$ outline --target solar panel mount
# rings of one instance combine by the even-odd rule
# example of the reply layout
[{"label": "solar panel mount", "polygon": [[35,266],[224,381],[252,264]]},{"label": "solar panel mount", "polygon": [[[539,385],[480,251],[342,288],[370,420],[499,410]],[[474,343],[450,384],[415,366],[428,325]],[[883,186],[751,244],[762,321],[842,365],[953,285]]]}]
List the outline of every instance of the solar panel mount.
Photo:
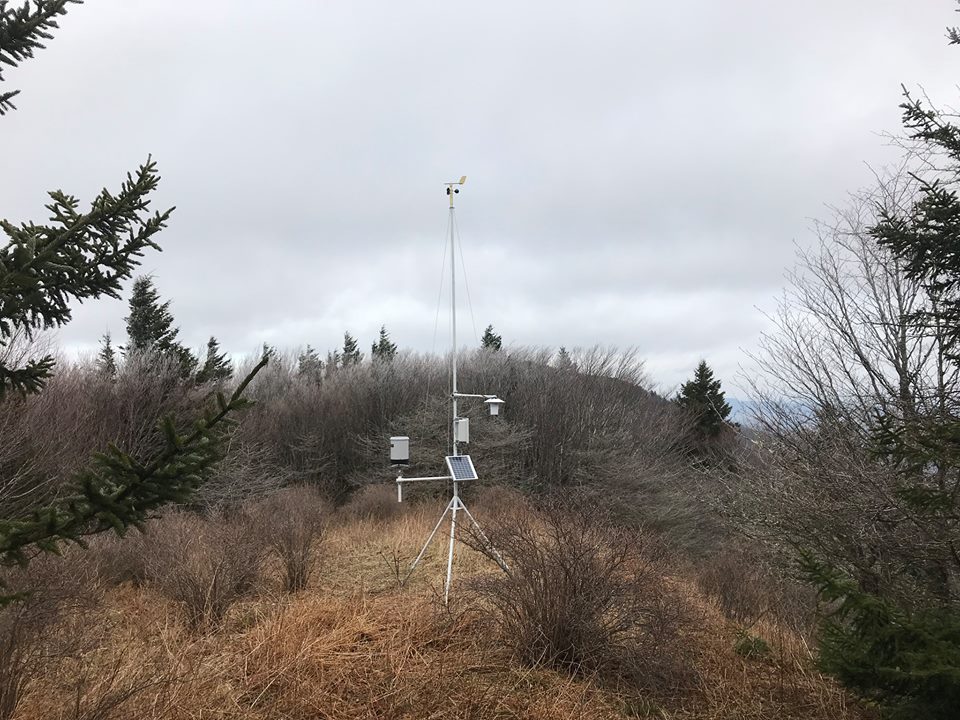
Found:
[{"label": "solar panel mount", "polygon": [[454,481],[477,480],[478,476],[471,459],[470,455],[454,455],[450,456],[446,456],[446,462]]}]

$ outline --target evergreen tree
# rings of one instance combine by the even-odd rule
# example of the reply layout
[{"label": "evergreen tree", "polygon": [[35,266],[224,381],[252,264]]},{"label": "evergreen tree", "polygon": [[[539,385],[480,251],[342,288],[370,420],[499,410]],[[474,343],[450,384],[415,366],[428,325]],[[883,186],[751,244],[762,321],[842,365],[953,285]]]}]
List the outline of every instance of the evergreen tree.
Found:
[{"label": "evergreen tree", "polygon": [[494,332],[492,324],[487,326],[481,338],[481,347],[484,349],[496,352],[501,350],[502,346],[502,337]]},{"label": "evergreen tree", "polygon": [[557,354],[556,363],[556,367],[561,370],[567,371],[576,369],[576,366],[565,347],[561,346]]},{"label": "evergreen tree", "polygon": [[344,333],[344,343],[341,358],[341,366],[346,367],[359,364],[363,359],[363,354],[359,351],[359,347],[356,339],[351,336],[348,331]]},{"label": "evergreen tree", "polygon": [[101,337],[101,347],[97,357],[96,366],[98,375],[106,379],[112,380],[116,378],[117,372],[116,354],[111,341],[111,334],[108,332]]},{"label": "evergreen tree", "polygon": [[221,383],[233,378],[233,367],[225,352],[220,354],[220,347],[215,337],[211,336],[207,344],[207,350],[205,360],[196,377],[196,384],[213,383]]},{"label": "evergreen tree", "polygon": [[176,340],[180,329],[175,327],[169,301],[162,302],[150,276],[142,276],[135,279],[129,303],[130,313],[125,319],[128,337],[127,351],[141,354],[154,353],[159,357],[172,358],[180,367],[182,376],[186,378],[193,374],[198,362],[191,352]]},{"label": "evergreen tree", "polygon": [[[62,326],[70,321],[73,302],[104,296],[119,298],[122,281],[130,277],[146,249],[159,249],[152,237],[164,227],[171,211],[150,214],[150,196],[160,179],[150,159],[114,191],[103,190],[93,201],[88,211],[82,211],[78,199],[59,190],[49,193],[50,224],[0,222],[9,242],[0,249],[0,343],[6,342],[17,333]],[[223,451],[223,437],[232,413],[246,404],[243,394],[252,378],[266,363],[264,358],[229,398],[218,396],[216,406],[205,412],[189,429],[178,428],[171,417],[160,424],[165,443],[149,457],[136,458],[114,445],[93,456],[88,466],[60,488],[53,499],[39,501],[30,511],[14,516],[4,514],[0,520],[0,564],[26,564],[39,552],[58,552],[64,542],[82,543],[85,536],[111,530],[122,533],[131,526],[139,526],[163,504],[184,501],[210,474]],[[56,16],[64,14],[67,3],[42,0],[11,10],[0,0],[0,64],[15,66],[50,38]],[[48,355],[14,367],[0,361],[0,401],[10,392],[26,396],[40,392],[53,371],[54,359]],[[14,92],[0,93],[0,112],[11,111]],[[0,605],[16,600],[15,596],[0,597]]]},{"label": "evergreen tree", "polygon": [[325,373],[328,375],[337,371],[342,366],[342,357],[340,351],[336,349],[328,351],[326,360],[324,364]]},{"label": "evergreen tree", "polygon": [[677,403],[691,414],[695,421],[695,432],[700,439],[714,438],[721,434],[726,426],[726,420],[732,409],[727,403],[719,380],[714,379],[713,373],[705,361],[701,361],[696,369],[693,379],[683,384],[677,398]]},{"label": "evergreen tree", "polygon": [[129,302],[130,313],[125,319],[128,338],[127,350],[137,352],[146,352],[151,350],[166,351],[175,343],[179,330],[172,325],[174,321],[170,308],[170,301],[162,302],[150,276],[140,276],[134,282]]},{"label": "evergreen tree", "polygon": [[372,343],[371,354],[372,361],[379,361],[388,362],[393,360],[397,352],[397,346],[389,340],[389,335],[383,325],[380,331],[378,343]]},{"label": "evergreen tree", "polygon": [[317,383],[321,382],[324,365],[316,351],[308,344],[305,350],[298,356],[298,376]]}]

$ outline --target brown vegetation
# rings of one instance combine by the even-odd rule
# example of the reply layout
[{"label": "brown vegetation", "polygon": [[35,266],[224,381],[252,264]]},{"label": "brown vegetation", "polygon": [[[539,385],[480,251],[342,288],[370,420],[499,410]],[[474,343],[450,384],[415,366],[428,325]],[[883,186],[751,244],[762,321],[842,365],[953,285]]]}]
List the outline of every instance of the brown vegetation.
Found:
[{"label": "brown vegetation", "polygon": [[332,508],[313,487],[299,486],[283,489],[261,502],[254,512],[268,547],[281,564],[284,588],[288,592],[298,592],[306,588],[309,581],[322,559],[321,544],[332,513]]},{"label": "brown vegetation", "polygon": [[[860,717],[841,692],[814,672],[806,642],[809,596],[794,590],[756,544],[737,545],[704,500],[717,496],[719,474],[689,461],[681,446],[688,419],[675,406],[642,385],[641,365],[628,354],[591,351],[556,357],[522,351],[474,354],[463,361],[464,382],[511,398],[506,415],[496,420],[475,413],[472,453],[486,481],[464,488],[466,500],[511,568],[503,575],[480,538],[469,540],[479,552],[459,551],[451,607],[438,603],[443,560],[437,546],[405,588],[399,582],[440,511],[438,495],[424,486],[414,506],[398,505],[385,461],[387,436],[402,429],[415,441],[412,473],[433,474],[446,446],[443,367],[439,360],[412,357],[342,369],[306,380],[282,357],[253,388],[260,401],[235,430],[216,476],[187,507],[170,511],[125,538],[97,538],[82,565],[94,588],[79,594],[94,613],[74,612],[47,589],[35,596],[54,610],[13,626],[38,630],[12,632],[4,701],[15,718],[193,717],[527,717]],[[80,366],[61,373],[42,397],[50,422],[28,404],[6,403],[0,422],[29,427],[30,441],[1,461],[10,472],[0,505],[51,494],[86,459],[82,449],[111,441],[146,446],[158,438],[151,425],[163,411],[185,418],[206,392],[180,382],[162,367],[147,373],[131,363],[112,381]],[[524,499],[560,490],[577,501],[566,505]],[[63,451],[50,433],[72,435]]]},{"label": "brown vegetation", "polygon": [[[613,718],[654,716],[676,718],[863,718],[842,692],[811,669],[810,654],[802,638],[767,616],[749,629],[771,646],[764,657],[739,656],[734,648],[741,626],[687,579],[671,574],[647,544],[596,523],[554,523],[556,516],[523,509],[513,514],[537,559],[549,577],[558,578],[564,561],[579,573],[600,570],[602,591],[591,590],[589,575],[547,598],[547,606],[561,614],[584,609],[579,592],[610,597],[624,624],[635,623],[642,633],[603,635],[590,646],[620,660],[641,649],[646,682],[619,663],[594,663],[554,669],[532,656],[517,659],[518,642],[507,645],[493,627],[509,628],[496,597],[504,589],[502,572],[479,552],[459,551],[453,603],[446,609],[437,600],[443,557],[433,552],[404,589],[398,589],[391,570],[383,561],[384,549],[398,551],[404,564],[417,549],[441,508],[431,503],[407,507],[387,521],[345,515],[325,532],[326,561],[298,595],[280,593],[286,583],[282,567],[266,562],[256,577],[231,578],[245,590],[217,610],[195,599],[217,594],[214,567],[229,576],[230,555],[248,558],[252,568],[261,554],[236,547],[259,510],[207,517],[176,513],[148,526],[143,545],[155,554],[141,583],[114,584],[96,604],[96,620],[69,626],[87,643],[82,651],[44,652],[48,660],[27,675],[14,718],[317,718]],[[506,540],[492,510],[517,507],[508,491],[488,489],[477,498],[473,509],[499,541]],[[658,661],[684,675],[685,683],[662,683],[656,668]],[[50,648],[62,631],[51,629],[39,636],[40,647]],[[551,544],[551,534],[560,531],[582,541]],[[172,559],[165,574],[154,569],[162,556]],[[640,605],[623,595],[628,588],[640,591]],[[487,589],[478,596],[468,591],[470,584]],[[189,551],[173,552],[171,546],[190,547]]]},{"label": "brown vegetation", "polygon": [[535,513],[525,501],[517,504],[511,512],[496,517],[484,533],[475,531],[469,543],[493,561],[502,559],[509,571],[480,575],[471,583],[484,601],[490,605],[503,642],[521,662],[533,667],[553,667],[573,674],[669,692],[687,685],[687,647],[679,635],[681,626],[695,624],[684,601],[664,583],[665,571],[660,550],[647,534],[615,526],[607,513],[568,500],[540,499]]},{"label": "brown vegetation", "polygon": [[248,515],[239,513],[232,516],[218,516],[205,519],[189,513],[172,513],[149,526],[150,542],[145,546],[146,558],[145,574],[151,585],[166,597],[182,606],[187,625],[194,630],[214,629],[225,617],[232,605],[252,591],[257,580],[267,551],[267,539]]}]

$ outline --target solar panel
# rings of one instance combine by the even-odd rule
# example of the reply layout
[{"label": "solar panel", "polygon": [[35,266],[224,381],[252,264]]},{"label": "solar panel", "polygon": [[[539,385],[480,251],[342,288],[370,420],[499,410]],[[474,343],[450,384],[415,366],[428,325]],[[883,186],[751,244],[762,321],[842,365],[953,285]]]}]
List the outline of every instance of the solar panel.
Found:
[{"label": "solar panel", "polygon": [[447,456],[446,461],[452,477],[456,481],[472,480],[479,479],[469,455],[457,455],[455,456]]}]

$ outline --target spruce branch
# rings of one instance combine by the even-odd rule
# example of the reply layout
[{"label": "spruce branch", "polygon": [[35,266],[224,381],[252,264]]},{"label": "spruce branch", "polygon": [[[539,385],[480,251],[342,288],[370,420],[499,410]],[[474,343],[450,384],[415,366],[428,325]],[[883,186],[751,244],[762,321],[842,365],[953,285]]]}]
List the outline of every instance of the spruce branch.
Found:
[{"label": "spruce branch", "polygon": [[[32,3],[24,2],[21,6],[9,8],[7,0],[0,0],[0,83],[4,80],[2,72],[2,65],[15,67],[25,60],[33,57],[34,51],[45,47],[43,41],[53,38],[52,31],[58,28],[57,17],[66,14],[68,3],[81,4],[83,0],[36,0]],[[19,90],[0,92],[0,116],[16,108],[11,99],[18,94]]]},{"label": "spruce branch", "polygon": [[4,400],[8,391],[16,392],[23,396],[38,393],[45,382],[51,375],[55,360],[49,355],[38,360],[30,360],[24,367],[13,369],[7,368],[0,364],[0,401]]}]

